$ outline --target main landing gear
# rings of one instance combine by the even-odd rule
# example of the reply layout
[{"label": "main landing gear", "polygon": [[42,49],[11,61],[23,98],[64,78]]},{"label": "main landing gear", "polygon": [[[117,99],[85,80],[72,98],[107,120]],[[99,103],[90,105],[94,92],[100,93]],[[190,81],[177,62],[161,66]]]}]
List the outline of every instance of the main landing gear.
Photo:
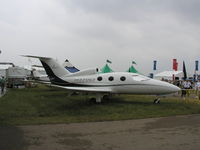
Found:
[{"label": "main landing gear", "polygon": [[103,99],[104,100],[109,99],[110,95],[104,95],[98,94],[94,97],[90,98],[90,101],[93,102],[97,103],[101,103]]}]

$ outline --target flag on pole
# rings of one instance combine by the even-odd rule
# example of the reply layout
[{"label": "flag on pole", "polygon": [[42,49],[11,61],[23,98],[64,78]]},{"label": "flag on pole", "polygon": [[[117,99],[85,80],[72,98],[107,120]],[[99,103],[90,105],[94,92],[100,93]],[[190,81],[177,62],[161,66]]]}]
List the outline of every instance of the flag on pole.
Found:
[{"label": "flag on pole", "polygon": [[107,59],[106,62],[111,64],[112,62],[111,61]]},{"label": "flag on pole", "polygon": [[177,59],[173,59],[173,70],[177,71],[178,69],[178,64]]},{"label": "flag on pole", "polygon": [[178,62],[176,62],[176,70],[175,71],[179,70],[178,69]]},{"label": "flag on pole", "polygon": [[133,64],[137,65],[135,61],[132,61],[132,65]]},{"label": "flag on pole", "polygon": [[199,61],[195,61],[195,71],[198,71],[199,69]]},{"label": "flag on pole", "polygon": [[185,63],[183,60],[183,72],[184,76],[183,79],[186,80],[187,79],[187,75]]},{"label": "flag on pole", "polygon": [[157,70],[157,61],[155,59],[153,62],[153,70]]}]

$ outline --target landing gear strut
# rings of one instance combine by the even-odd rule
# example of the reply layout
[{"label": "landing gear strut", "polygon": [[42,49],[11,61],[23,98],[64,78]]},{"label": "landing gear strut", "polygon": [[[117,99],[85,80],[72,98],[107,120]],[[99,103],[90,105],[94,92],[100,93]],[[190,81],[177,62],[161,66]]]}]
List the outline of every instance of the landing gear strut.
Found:
[{"label": "landing gear strut", "polygon": [[101,103],[102,102],[102,98],[99,94],[96,98],[96,103]]},{"label": "landing gear strut", "polygon": [[108,95],[96,94],[95,97],[90,98],[90,101],[97,103],[101,103],[103,99],[104,100],[109,99],[109,97],[112,95]]},{"label": "landing gear strut", "polygon": [[103,96],[98,94],[94,97],[90,98],[90,101],[97,103],[101,103],[102,101]]},{"label": "landing gear strut", "polygon": [[160,104],[160,98],[156,98],[153,103],[156,104]]}]

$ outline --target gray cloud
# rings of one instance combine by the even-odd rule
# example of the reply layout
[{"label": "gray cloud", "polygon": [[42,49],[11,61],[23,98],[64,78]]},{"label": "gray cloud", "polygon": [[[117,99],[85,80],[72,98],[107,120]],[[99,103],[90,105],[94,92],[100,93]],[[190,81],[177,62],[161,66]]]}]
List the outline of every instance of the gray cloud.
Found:
[{"label": "gray cloud", "polygon": [[133,59],[138,63],[137,68],[146,74],[152,71],[152,60],[157,59],[160,70],[171,70],[171,62],[173,58],[177,58],[180,63],[185,60],[191,73],[193,73],[194,61],[199,58],[199,48],[200,30],[199,23],[200,5],[198,0],[170,0],[166,1],[154,0],[108,0],[104,1],[96,0],[42,0],[32,0],[28,1],[22,0],[17,1],[12,0],[0,1],[0,45],[3,52],[0,56],[2,61],[13,61],[17,64],[22,65],[28,61],[18,56],[21,54],[29,54],[55,57],[62,61],[67,58],[80,68],[102,66],[107,58],[113,60],[112,67],[116,70],[122,71],[127,69]]},{"label": "gray cloud", "polygon": [[141,21],[145,19],[152,18],[154,14],[155,15],[161,13],[165,13],[165,14],[169,13],[175,16],[180,19],[179,17],[185,18],[187,20],[193,21],[197,21],[199,22],[200,5],[200,1],[196,0],[170,0],[166,1],[154,0],[144,0],[140,1],[136,0],[109,0],[105,1],[83,0],[85,1],[79,0],[75,0],[70,4],[74,7],[86,12],[87,13],[96,13],[104,15],[113,19],[119,19],[119,21],[123,20],[132,21]]}]

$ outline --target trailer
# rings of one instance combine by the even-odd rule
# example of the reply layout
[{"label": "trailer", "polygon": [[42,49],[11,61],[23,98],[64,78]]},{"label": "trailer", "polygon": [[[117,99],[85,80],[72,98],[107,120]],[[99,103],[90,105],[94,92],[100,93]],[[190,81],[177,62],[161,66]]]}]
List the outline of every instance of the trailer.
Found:
[{"label": "trailer", "polygon": [[25,87],[25,81],[27,77],[27,71],[26,69],[22,67],[15,66],[13,67],[9,67],[6,72],[8,72],[5,74],[7,74],[6,78],[7,80],[7,86],[10,88],[16,88]]},{"label": "trailer", "polygon": [[5,77],[6,79],[7,73],[7,69],[0,69],[0,77]]}]

